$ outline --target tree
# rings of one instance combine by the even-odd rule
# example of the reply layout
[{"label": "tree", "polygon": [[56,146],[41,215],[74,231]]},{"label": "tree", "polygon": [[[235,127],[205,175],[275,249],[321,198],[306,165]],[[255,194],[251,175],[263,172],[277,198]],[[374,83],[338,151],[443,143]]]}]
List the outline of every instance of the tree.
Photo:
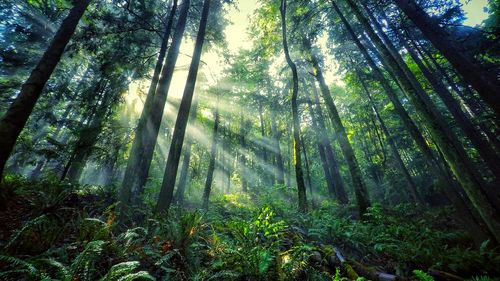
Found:
[{"label": "tree", "polygon": [[201,56],[203,44],[205,40],[205,36],[211,0],[205,0],[204,3],[194,50],[182,99],[179,107],[179,111],[174,129],[174,133],[172,137],[172,141],[169,152],[162,184],[155,212],[161,212],[168,209],[172,200],[179,162],[181,154],[183,142],[194,92]]},{"label": "tree", "polygon": [[91,1],[92,0],[83,0],[77,2],[63,22],[37,65],[23,85],[21,91],[0,121],[0,178],[2,177],[4,168],[8,158],[12,152],[17,139],[31,114],[36,103],[40,96],[45,85],[62,57],[65,48],[74,33],[77,26],[80,20]]},{"label": "tree", "polygon": [[292,72],[292,78],[293,86],[291,100],[293,124],[293,139],[294,153],[293,157],[297,183],[299,206],[299,210],[303,212],[307,211],[307,205],[306,190],[303,175],[301,156],[300,126],[297,98],[298,96],[298,75],[297,68],[290,56],[287,42],[286,19],[286,0],[281,0],[281,4],[280,8],[283,44],[283,48],[286,60]]},{"label": "tree", "polygon": [[151,111],[144,113],[143,121],[138,128],[128,163],[120,193],[120,200],[124,207],[132,203],[136,204],[140,202],[143,191],[144,184],[145,184],[153,156],[154,149],[161,123],[166,100],[168,93],[183,36],[186,27],[187,17],[190,5],[190,0],[183,1],[183,2],[176,25],[171,44],[167,54],[166,60],[163,66],[155,95],[150,108],[144,108]]}]

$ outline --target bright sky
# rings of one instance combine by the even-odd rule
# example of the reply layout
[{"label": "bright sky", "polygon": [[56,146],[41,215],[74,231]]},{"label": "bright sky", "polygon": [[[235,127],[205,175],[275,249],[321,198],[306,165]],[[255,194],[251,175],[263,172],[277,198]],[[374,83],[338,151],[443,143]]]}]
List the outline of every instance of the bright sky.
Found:
[{"label": "bright sky", "polygon": [[466,25],[474,26],[480,24],[488,15],[485,10],[487,6],[488,2],[487,0],[461,0],[461,3],[464,4],[463,8],[466,16],[467,18],[465,22],[463,23]]}]

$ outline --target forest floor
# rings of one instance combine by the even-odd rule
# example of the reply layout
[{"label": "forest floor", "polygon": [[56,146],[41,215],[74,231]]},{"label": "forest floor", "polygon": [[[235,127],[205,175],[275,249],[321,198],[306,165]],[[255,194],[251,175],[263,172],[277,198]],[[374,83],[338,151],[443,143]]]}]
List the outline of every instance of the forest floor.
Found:
[{"label": "forest floor", "polygon": [[[356,218],[354,206],[343,207],[324,201],[306,214],[298,213],[292,199],[295,194],[288,188],[264,190],[253,196],[241,193],[214,196],[207,212],[191,208],[171,207],[168,216],[154,216],[145,211],[145,221],[126,227],[116,221],[115,187],[80,186],[48,180],[32,183],[22,178],[8,176],[0,188],[6,203],[0,213],[0,280],[355,280],[359,279],[380,280],[410,279],[415,280],[497,280],[493,276],[500,276],[500,254],[485,242],[478,250],[468,236],[451,217],[451,210],[445,208],[424,210],[421,206],[401,205],[384,208],[375,204],[362,219]],[[200,202],[190,202],[188,206],[199,206]]]}]

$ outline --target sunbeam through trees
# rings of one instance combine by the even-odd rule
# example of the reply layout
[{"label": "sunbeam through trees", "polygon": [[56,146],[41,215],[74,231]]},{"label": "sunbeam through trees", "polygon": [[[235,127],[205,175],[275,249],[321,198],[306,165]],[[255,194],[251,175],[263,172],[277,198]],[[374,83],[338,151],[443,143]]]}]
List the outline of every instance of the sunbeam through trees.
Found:
[{"label": "sunbeam through trees", "polygon": [[155,0],[1,0],[0,13],[0,280],[386,280],[498,280],[500,273],[500,2],[493,0]]}]

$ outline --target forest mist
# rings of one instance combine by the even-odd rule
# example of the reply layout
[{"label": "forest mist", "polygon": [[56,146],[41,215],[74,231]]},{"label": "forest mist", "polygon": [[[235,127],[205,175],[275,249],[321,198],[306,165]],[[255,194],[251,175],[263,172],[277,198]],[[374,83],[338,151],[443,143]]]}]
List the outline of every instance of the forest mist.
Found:
[{"label": "forest mist", "polygon": [[499,280],[500,271],[500,3],[495,0],[142,0],[4,0],[0,2],[0,242],[0,280],[454,280]]}]

